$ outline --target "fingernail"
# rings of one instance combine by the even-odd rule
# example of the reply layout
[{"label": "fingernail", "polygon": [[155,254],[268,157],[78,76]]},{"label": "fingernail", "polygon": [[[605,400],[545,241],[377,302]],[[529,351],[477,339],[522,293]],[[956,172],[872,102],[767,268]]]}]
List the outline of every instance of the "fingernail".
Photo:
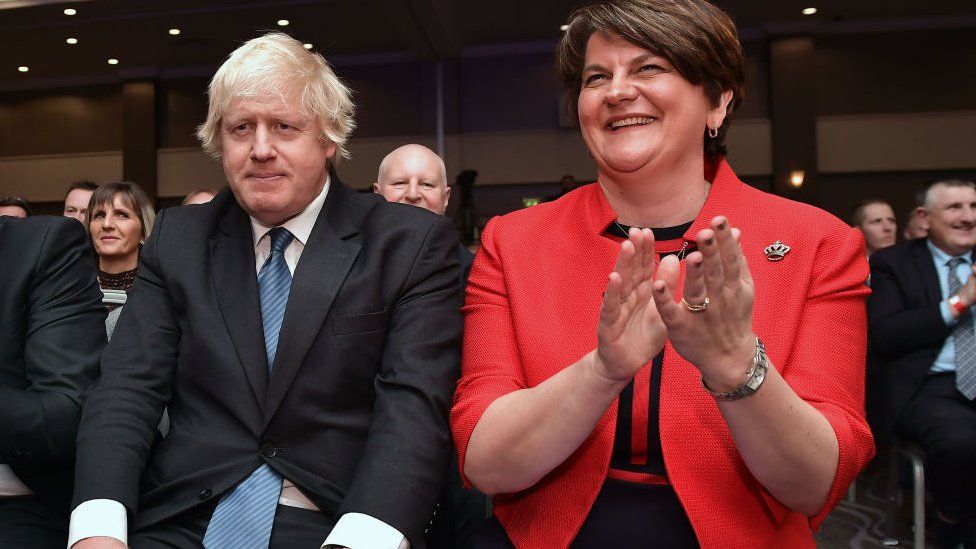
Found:
[{"label": "fingernail", "polygon": [[724,221],[723,221],[716,227],[720,230],[725,230],[727,223]]},{"label": "fingernail", "polygon": [[710,237],[704,240],[704,244],[709,246],[712,245],[713,241],[714,240]]}]

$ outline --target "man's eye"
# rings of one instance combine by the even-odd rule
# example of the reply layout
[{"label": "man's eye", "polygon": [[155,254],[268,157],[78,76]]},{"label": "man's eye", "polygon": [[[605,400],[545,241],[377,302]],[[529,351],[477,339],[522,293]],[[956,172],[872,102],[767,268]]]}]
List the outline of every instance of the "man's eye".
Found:
[{"label": "man's eye", "polygon": [[657,73],[665,71],[661,66],[654,64],[645,64],[640,69],[641,72],[646,72]]}]

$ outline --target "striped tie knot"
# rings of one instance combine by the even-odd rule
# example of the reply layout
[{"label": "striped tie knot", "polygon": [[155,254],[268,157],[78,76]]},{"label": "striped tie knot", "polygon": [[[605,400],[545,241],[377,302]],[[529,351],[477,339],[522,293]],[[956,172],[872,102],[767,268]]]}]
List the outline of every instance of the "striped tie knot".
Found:
[{"label": "striped tie knot", "polygon": [[275,227],[268,232],[271,243],[271,254],[282,254],[294,237],[288,230],[283,227]]}]

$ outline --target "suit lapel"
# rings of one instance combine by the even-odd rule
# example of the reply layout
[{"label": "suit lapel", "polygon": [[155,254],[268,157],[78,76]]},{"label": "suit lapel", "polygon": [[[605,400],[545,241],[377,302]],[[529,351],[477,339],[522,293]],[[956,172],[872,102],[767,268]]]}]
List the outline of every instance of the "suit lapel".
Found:
[{"label": "suit lapel", "polygon": [[360,251],[361,245],[347,239],[359,232],[358,224],[355,220],[356,208],[348,196],[352,191],[344,187],[333,173],[331,186],[326,201],[307,242],[295,271],[281,328],[277,353],[264,408],[266,425],[275,414],[299,370],[310,347],[319,333],[340,288]]},{"label": "suit lapel", "polygon": [[264,402],[268,387],[267,360],[264,345],[253,245],[253,238],[248,216],[234,203],[219,225],[217,233],[210,243],[211,262],[215,291],[221,312],[255,399],[259,405]]},{"label": "suit lapel", "polygon": [[928,248],[927,239],[918,239],[913,247],[913,253],[916,265],[921,276],[925,289],[926,294],[930,303],[939,303],[942,299],[942,292],[940,283],[931,252]]}]

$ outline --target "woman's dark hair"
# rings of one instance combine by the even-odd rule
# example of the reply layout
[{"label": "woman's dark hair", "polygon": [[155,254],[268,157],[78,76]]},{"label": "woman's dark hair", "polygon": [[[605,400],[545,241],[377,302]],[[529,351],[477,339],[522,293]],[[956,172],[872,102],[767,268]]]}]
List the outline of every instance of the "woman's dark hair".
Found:
[{"label": "woman's dark hair", "polygon": [[734,93],[726,116],[715,138],[709,137],[705,128],[704,152],[707,159],[712,162],[725,155],[724,140],[731,122],[731,115],[744,98],[744,56],[733,21],[724,11],[704,0],[605,0],[578,8],[569,16],[568,27],[558,45],[556,67],[567,94],[567,104],[575,115],[582,84],[582,77],[587,43],[592,34],[599,32],[618,36],[668,60],[683,77],[694,85],[702,85],[713,106],[718,106],[723,91],[730,90]]}]

